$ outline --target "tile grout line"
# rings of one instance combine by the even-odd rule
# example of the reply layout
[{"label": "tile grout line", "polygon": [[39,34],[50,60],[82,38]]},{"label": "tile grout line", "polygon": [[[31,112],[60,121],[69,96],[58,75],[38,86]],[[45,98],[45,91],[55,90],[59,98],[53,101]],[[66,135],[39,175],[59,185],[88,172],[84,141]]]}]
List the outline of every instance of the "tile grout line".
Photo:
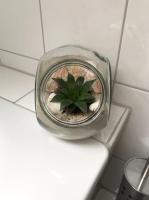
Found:
[{"label": "tile grout line", "polygon": [[126,161],[121,158],[115,154],[113,153],[112,152],[111,156],[118,160],[120,160],[124,165]]},{"label": "tile grout line", "polygon": [[127,87],[138,90],[145,92],[149,92],[149,90],[147,89],[142,88],[135,86],[123,83],[119,82],[120,81],[115,81],[114,83]]},{"label": "tile grout line", "polygon": [[16,105],[18,107],[19,107],[28,111],[35,114],[36,113],[32,110],[23,106],[19,104],[13,104]]},{"label": "tile grout line", "polygon": [[19,98],[18,98],[16,101],[12,102],[16,104],[17,102],[25,97],[34,91],[34,89],[32,89],[32,90],[28,92]]},{"label": "tile grout line", "polygon": [[23,108],[24,109],[30,112],[35,113],[35,112],[21,105],[17,104],[12,101],[11,101],[8,99],[1,96],[0,95],[0,99],[2,99],[16,106],[17,107]]},{"label": "tile grout line", "polygon": [[39,5],[40,19],[41,26],[42,34],[42,38],[43,46],[44,54],[46,52],[45,49],[45,43],[44,32],[43,19],[42,8],[41,4],[41,0],[39,0]]},{"label": "tile grout line", "polygon": [[[123,37],[125,25],[127,13],[128,5],[129,0],[126,0],[124,12],[122,25],[120,37],[118,51],[116,63],[116,66],[114,75],[113,82],[115,82],[117,74],[119,62],[121,49]],[[113,83],[113,87],[112,91],[113,89],[113,95],[114,93],[114,88],[115,88]]]},{"label": "tile grout line", "polygon": [[0,96],[0,99],[2,99],[8,102],[13,104],[13,101],[10,100],[4,97]]},{"label": "tile grout line", "polygon": [[30,59],[34,60],[39,61],[39,60],[40,59],[29,56],[18,53],[11,51],[3,49],[0,49],[2,51],[9,53],[15,54],[15,55],[24,57]]},{"label": "tile grout line", "polygon": [[30,76],[35,78],[35,75],[24,71],[18,69],[7,65],[3,64],[0,63],[0,67],[3,67],[17,72]]},{"label": "tile grout line", "polygon": [[103,189],[107,191],[116,196],[117,196],[117,193],[108,188],[101,183],[101,189]]}]

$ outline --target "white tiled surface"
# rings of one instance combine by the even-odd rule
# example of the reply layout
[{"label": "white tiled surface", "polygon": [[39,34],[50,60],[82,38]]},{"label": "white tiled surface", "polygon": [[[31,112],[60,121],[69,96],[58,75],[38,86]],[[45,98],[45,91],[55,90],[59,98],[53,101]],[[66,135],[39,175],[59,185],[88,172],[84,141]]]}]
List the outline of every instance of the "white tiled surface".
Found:
[{"label": "white tiled surface", "polygon": [[15,103],[22,106],[32,111],[35,111],[35,104],[34,95],[34,91],[33,91],[27,95]]},{"label": "white tiled surface", "polygon": [[102,185],[107,188],[111,191],[115,192],[117,193],[119,189],[120,184],[124,173],[124,162],[114,157],[111,157],[111,158],[108,165],[102,178]]},{"label": "white tiled surface", "polygon": [[0,50],[0,64],[1,64],[5,65],[10,66],[19,70],[35,75],[37,67],[38,61],[33,59],[31,59],[24,57],[11,53]]},{"label": "white tiled surface", "polygon": [[17,0],[9,1],[11,0],[1,0],[0,5],[1,3],[0,16],[0,49],[3,49],[30,56],[37,58],[39,58],[43,53],[42,35],[40,17],[39,6],[39,2],[34,0],[27,0],[23,1]]},{"label": "white tiled surface", "polygon": [[[111,112],[108,124],[105,128],[98,132],[100,133],[94,137],[94,138],[103,143],[110,149],[108,150],[112,150],[115,145],[115,144],[119,138],[121,134],[121,130],[123,127],[124,126],[129,114],[129,112],[128,111],[125,116],[124,113],[126,112],[126,108],[115,105],[112,104],[111,108]],[[33,91],[15,103],[19,105],[20,105],[26,108],[32,110],[30,111],[35,111],[34,98],[34,91]],[[119,123],[119,127],[118,125]]]},{"label": "white tiled surface", "polygon": [[0,66],[0,96],[14,102],[21,97],[30,91],[34,88],[34,78],[32,77],[19,72],[9,69]]},{"label": "white tiled surface", "polygon": [[117,79],[120,83],[121,82],[137,87],[142,88],[149,90],[149,28],[148,24],[149,20],[149,10],[148,12],[149,5],[149,1],[147,0],[130,0],[129,2],[124,33],[121,52],[118,70]]},{"label": "white tiled surface", "polygon": [[65,0],[61,1],[57,0],[41,0],[42,7],[43,19],[44,30],[46,51],[61,45],[70,44],[79,44],[100,52],[110,58],[112,65],[113,73],[114,71],[116,62],[119,43],[122,23],[125,4],[125,0],[96,0],[92,1],[80,0]]},{"label": "white tiled surface", "polygon": [[116,199],[115,195],[108,191],[104,189],[101,189],[96,198],[94,199],[97,200],[115,200]]},{"label": "white tiled surface", "polygon": [[104,145],[92,139],[88,139],[80,141],[70,142],[54,138],[47,132],[39,126],[36,120],[35,114],[21,108],[16,105],[1,99],[0,100],[0,178],[0,199],[5,200],[42,200],[40,199],[49,200],[85,200],[96,181],[96,179],[100,177],[108,158],[108,151]]},{"label": "white tiled surface", "polygon": [[119,143],[115,151],[118,156],[125,160],[131,157],[136,156],[141,156],[148,157],[149,147],[149,93],[127,87],[120,85],[115,84],[117,85],[115,87],[114,100],[118,102],[132,107],[132,112],[128,123],[123,133]]}]

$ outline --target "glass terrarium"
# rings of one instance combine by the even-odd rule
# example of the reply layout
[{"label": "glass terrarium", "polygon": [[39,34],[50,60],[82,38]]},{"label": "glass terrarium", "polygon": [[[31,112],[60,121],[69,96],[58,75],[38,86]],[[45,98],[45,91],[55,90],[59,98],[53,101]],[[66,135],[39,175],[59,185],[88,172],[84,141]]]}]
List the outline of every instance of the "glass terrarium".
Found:
[{"label": "glass terrarium", "polygon": [[108,119],[110,106],[110,65],[108,60],[100,56],[96,53],[81,47],[75,46],[64,46],[50,51],[43,56],[40,60],[38,67],[36,78],[36,113],[38,121],[54,135],[66,139],[79,139],[88,137],[97,133],[98,130],[106,125]]}]

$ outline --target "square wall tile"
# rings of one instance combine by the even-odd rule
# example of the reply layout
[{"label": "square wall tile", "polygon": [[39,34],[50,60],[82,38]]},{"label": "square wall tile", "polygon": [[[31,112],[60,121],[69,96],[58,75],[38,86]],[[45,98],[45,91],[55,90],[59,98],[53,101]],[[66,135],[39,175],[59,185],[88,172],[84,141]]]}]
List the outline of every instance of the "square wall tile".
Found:
[{"label": "square wall tile", "polygon": [[21,56],[11,53],[5,51],[1,51],[0,49],[0,64],[3,65],[9,66],[21,71],[29,73],[33,75],[37,74],[36,73],[38,62],[37,60],[31,59]]},{"label": "square wall tile", "polygon": [[92,1],[80,0],[61,0],[63,1],[55,0],[41,0],[42,7],[43,21],[45,41],[46,51],[57,47],[62,45],[71,44],[78,44],[97,51],[105,56],[109,57],[112,64],[112,71],[114,72],[116,62],[119,43],[122,23],[125,5],[125,0],[96,0]]},{"label": "square wall tile", "polygon": [[118,70],[117,77],[116,76],[117,81],[123,83],[141,88],[148,90],[149,90],[149,24],[148,26],[149,18],[149,1],[147,0],[133,0],[129,1],[127,14],[124,32],[121,50]]},{"label": "square wall tile", "polygon": [[102,185],[115,193],[117,193],[119,189],[121,181],[123,176],[124,170],[124,162],[114,157],[111,157],[111,158],[102,178]]},{"label": "square wall tile", "polygon": [[3,49],[33,57],[38,58],[43,54],[42,34],[40,17],[39,2],[38,0],[24,0],[26,1],[16,0],[11,1],[9,0],[1,0],[0,11],[0,26],[1,24],[0,31],[0,49]]},{"label": "square wall tile", "polygon": [[0,67],[0,96],[9,100],[13,102],[20,98],[26,94],[30,91],[34,89],[34,77],[29,76],[25,74],[12,70],[5,67]]},{"label": "square wall tile", "polygon": [[116,84],[113,98],[115,102],[121,103],[131,107],[132,108],[132,112],[129,119],[127,124],[123,131],[122,136],[118,145],[115,150],[115,154],[116,154],[124,160],[126,160],[134,156],[148,157],[149,147],[149,92],[146,92],[128,87],[117,84]]}]

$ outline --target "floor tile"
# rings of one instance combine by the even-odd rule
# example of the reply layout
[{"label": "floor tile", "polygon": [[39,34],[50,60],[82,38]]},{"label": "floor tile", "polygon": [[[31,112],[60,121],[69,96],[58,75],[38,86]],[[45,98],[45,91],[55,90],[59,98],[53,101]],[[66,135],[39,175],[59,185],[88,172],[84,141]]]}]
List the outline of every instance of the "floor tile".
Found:
[{"label": "floor tile", "polygon": [[5,67],[0,66],[0,96],[9,100],[13,102],[14,102],[18,99],[23,96],[27,93],[33,89],[34,89],[34,77],[29,76],[25,74],[18,72],[14,70],[9,69]]},{"label": "floor tile", "polygon": [[104,189],[101,189],[98,194],[96,198],[94,199],[97,200],[115,200],[116,199],[115,195]]},{"label": "floor tile", "polygon": [[114,157],[113,156],[110,160],[108,165],[102,178],[102,185],[107,188],[111,191],[116,192],[118,192],[119,188],[122,178],[124,171],[124,162],[123,162],[120,160]]}]

